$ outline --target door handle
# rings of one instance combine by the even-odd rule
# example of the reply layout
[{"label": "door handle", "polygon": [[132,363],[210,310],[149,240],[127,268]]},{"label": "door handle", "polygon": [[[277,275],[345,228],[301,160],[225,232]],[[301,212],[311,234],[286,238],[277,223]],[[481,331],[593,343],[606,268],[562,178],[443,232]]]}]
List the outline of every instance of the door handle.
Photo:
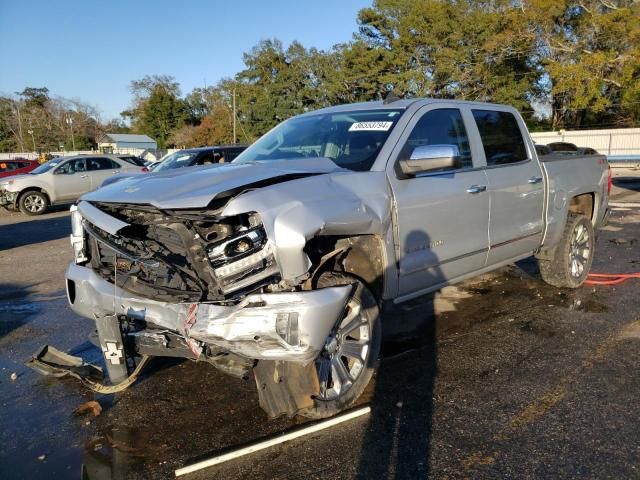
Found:
[{"label": "door handle", "polygon": [[86,174],[83,175],[80,175],[80,178],[87,178],[90,176]]},{"label": "door handle", "polygon": [[112,171],[113,174],[115,174],[119,173],[119,171]]},{"label": "door handle", "polygon": [[466,192],[472,194],[480,193],[486,191],[486,186],[484,185],[473,185],[468,188],[467,188]]},{"label": "door handle", "polygon": [[543,179],[540,177],[532,176],[534,177],[529,178],[528,183],[530,184],[534,184],[541,183]]}]

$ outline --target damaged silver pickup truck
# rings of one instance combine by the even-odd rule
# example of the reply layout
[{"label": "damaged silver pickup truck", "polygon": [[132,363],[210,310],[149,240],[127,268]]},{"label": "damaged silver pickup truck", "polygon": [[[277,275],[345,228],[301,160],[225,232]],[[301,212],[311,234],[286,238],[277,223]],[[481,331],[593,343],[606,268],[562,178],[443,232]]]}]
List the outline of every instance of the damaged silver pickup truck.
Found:
[{"label": "damaged silver pickup truck", "polygon": [[72,245],[76,256],[66,273],[68,299],[74,312],[95,321],[109,376],[114,384],[128,378],[141,356],[175,356],[206,362],[236,377],[254,374],[262,407],[272,416],[283,414],[328,417],[346,408],[360,396],[375,372],[380,346],[382,305],[399,303],[535,254],[544,280],[556,286],[574,288],[584,283],[594,255],[594,230],[606,220],[608,193],[608,167],[604,156],[538,158],[524,123],[513,107],[479,103],[420,99],[345,105],[307,113],[285,121],[257,141],[230,164],[191,171],[186,169],[129,178],[85,195],[72,210]]}]

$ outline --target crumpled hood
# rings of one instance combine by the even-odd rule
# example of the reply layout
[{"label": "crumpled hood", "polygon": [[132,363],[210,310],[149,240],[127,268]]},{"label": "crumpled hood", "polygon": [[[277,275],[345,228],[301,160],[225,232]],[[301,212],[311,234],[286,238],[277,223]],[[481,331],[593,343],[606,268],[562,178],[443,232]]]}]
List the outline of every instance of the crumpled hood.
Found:
[{"label": "crumpled hood", "polygon": [[232,163],[201,168],[184,168],[163,172],[145,174],[127,178],[84,195],[81,200],[102,202],[152,205],[161,209],[175,209],[204,208],[215,198],[224,192],[268,180],[282,178],[284,182],[290,176],[322,174],[343,170],[328,158],[302,158],[259,162]]}]

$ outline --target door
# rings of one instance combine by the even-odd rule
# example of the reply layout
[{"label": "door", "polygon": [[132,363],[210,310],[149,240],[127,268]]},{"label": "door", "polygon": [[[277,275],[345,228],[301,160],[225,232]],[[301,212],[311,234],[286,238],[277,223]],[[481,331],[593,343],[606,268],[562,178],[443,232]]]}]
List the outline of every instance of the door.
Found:
[{"label": "door", "polygon": [[487,166],[486,171],[491,202],[491,217],[489,230],[490,242],[490,251],[488,257],[488,264],[496,264],[532,252],[539,247],[543,232],[544,185],[541,167],[532,152],[528,152],[523,134],[526,130],[513,113],[509,111],[471,109],[482,143]]},{"label": "door", "polygon": [[[476,153],[478,146],[469,141],[467,124],[471,121],[468,114],[449,104],[423,106],[409,123],[399,143],[400,147],[389,174],[396,205],[396,240],[399,252],[399,295],[406,295],[433,287],[479,269],[485,265],[488,245],[489,197],[486,187],[487,181],[480,158]],[[398,173],[398,161],[410,157],[415,148],[428,145],[452,145],[459,151],[458,166],[446,170],[420,174],[414,177],[402,178]]]},{"label": "door", "polygon": [[76,158],[68,161],[56,168],[51,176],[52,185],[56,202],[75,200],[91,189],[91,181],[87,169],[85,158]]},{"label": "door", "polygon": [[87,165],[88,171],[91,181],[91,189],[94,190],[100,187],[106,179],[121,173],[121,166],[111,159],[104,157],[87,157]]}]

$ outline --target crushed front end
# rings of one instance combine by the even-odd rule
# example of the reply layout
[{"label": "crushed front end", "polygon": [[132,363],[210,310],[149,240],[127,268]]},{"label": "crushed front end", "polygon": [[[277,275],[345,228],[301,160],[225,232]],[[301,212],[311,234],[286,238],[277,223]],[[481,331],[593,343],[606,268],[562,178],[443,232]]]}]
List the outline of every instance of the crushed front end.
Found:
[{"label": "crushed front end", "polygon": [[318,356],[345,306],[352,287],[344,286],[304,291],[302,281],[284,281],[281,276],[274,244],[268,237],[257,213],[251,213],[225,218],[217,210],[161,210],[151,206],[82,201],[72,208],[72,238],[75,260],[66,271],[68,301],[75,312],[96,322],[99,340],[111,381],[118,382],[132,372],[137,355],[174,356],[209,362],[229,374],[243,377],[260,360],[285,362],[305,368]]}]

